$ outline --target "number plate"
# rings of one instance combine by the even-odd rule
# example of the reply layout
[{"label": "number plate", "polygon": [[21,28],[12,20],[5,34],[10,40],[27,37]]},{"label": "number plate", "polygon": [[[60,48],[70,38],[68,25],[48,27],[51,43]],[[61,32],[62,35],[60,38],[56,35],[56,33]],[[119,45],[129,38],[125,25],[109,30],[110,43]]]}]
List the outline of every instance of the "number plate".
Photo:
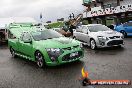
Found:
[{"label": "number plate", "polygon": [[76,53],[72,53],[71,52],[70,57],[74,57],[78,55],[78,52],[74,52]]}]

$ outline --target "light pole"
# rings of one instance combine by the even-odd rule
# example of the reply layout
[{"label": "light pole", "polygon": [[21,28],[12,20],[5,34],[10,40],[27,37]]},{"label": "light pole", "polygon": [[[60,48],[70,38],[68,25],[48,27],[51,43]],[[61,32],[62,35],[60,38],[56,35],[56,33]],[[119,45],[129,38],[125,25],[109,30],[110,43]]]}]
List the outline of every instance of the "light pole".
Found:
[{"label": "light pole", "polygon": [[41,25],[43,22],[43,17],[41,12],[40,14],[40,19]]},{"label": "light pole", "polygon": [[117,6],[120,6],[120,0],[117,0]]}]

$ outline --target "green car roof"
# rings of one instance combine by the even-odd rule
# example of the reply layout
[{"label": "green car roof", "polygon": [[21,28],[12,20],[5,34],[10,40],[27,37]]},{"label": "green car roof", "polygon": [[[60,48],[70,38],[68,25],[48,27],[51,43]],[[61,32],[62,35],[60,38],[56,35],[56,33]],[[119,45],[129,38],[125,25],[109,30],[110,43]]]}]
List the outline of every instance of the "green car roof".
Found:
[{"label": "green car roof", "polygon": [[19,38],[20,37],[22,32],[28,31],[29,32],[39,30],[41,28],[38,28],[31,23],[14,23],[10,24],[8,28],[11,33],[16,37]]}]

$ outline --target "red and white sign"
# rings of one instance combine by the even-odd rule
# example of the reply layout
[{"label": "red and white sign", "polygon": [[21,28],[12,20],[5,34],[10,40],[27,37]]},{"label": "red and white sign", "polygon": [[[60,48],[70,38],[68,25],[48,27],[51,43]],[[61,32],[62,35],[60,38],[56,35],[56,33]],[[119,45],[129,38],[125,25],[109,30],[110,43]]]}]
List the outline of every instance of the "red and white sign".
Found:
[{"label": "red and white sign", "polygon": [[[113,6],[113,8],[99,9],[98,10],[94,9],[93,10],[88,12],[87,15],[87,17],[91,17],[105,15],[110,14],[119,13],[123,12],[132,11],[132,4],[128,4],[130,5],[124,5],[115,7],[115,9]],[[97,7],[96,6],[96,8],[97,8]]]}]

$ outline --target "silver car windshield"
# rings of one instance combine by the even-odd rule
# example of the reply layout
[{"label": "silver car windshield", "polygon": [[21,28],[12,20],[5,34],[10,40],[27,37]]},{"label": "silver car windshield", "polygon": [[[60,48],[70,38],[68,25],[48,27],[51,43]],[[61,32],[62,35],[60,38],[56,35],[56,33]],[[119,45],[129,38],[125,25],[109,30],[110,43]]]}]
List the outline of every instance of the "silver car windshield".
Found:
[{"label": "silver car windshield", "polygon": [[111,29],[106,26],[102,25],[95,25],[97,26],[93,26],[89,27],[89,31],[92,32],[105,31],[110,31]]}]

